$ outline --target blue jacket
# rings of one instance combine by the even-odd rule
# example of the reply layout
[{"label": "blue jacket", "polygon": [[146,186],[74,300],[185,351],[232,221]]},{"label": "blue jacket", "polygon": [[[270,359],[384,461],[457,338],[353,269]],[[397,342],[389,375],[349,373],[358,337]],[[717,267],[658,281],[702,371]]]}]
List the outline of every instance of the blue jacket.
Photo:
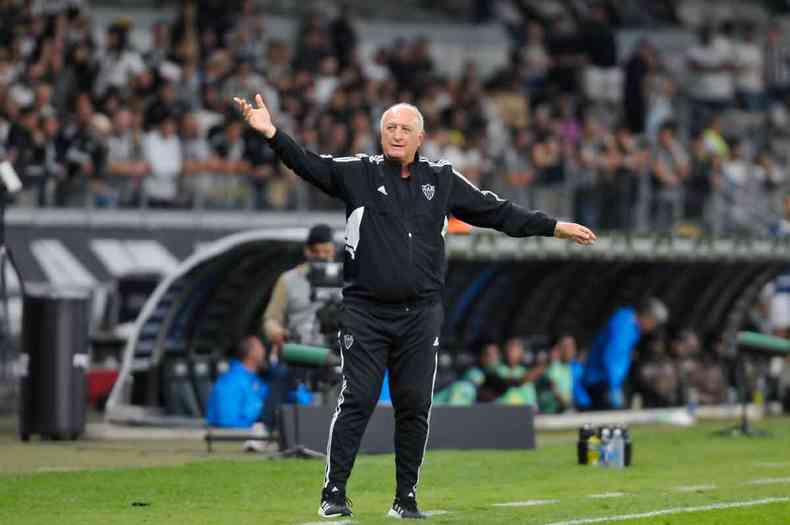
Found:
[{"label": "blue jacket", "polygon": [[260,418],[263,406],[269,391],[268,386],[254,372],[250,372],[240,361],[235,359],[231,361],[229,370],[221,375],[213,387],[209,397],[206,418],[208,423],[213,426],[222,427],[249,428]]},{"label": "blue jacket", "polygon": [[631,363],[633,350],[639,341],[641,334],[635,309],[624,307],[615,311],[603,329],[599,332],[594,341],[586,362],[583,381],[584,385],[589,386],[603,383],[608,386],[613,406],[618,406],[622,404],[621,388],[627,376]]}]

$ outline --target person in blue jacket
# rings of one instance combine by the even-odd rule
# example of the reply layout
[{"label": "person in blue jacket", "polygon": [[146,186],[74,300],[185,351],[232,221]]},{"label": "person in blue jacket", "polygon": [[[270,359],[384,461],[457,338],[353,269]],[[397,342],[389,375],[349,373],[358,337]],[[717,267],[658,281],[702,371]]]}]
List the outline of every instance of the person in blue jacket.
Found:
[{"label": "person in blue jacket", "polygon": [[261,421],[270,429],[273,425],[275,406],[283,402],[291,402],[301,404],[309,404],[312,396],[301,384],[298,389],[289,392],[288,371],[284,365],[280,364],[269,367],[263,376],[265,380],[259,375],[266,360],[266,349],[257,336],[246,336],[239,345],[238,358],[231,361],[229,370],[220,376],[214,385],[209,397],[206,418],[209,425],[218,427],[241,428],[248,428]]},{"label": "person in blue jacket", "polygon": [[632,361],[632,354],[642,335],[650,333],[668,320],[668,309],[658,298],[649,298],[637,307],[623,307],[616,310],[595,338],[585,364],[582,381],[590,400],[589,408],[593,410],[618,409],[624,408],[625,403],[622,388]]}]

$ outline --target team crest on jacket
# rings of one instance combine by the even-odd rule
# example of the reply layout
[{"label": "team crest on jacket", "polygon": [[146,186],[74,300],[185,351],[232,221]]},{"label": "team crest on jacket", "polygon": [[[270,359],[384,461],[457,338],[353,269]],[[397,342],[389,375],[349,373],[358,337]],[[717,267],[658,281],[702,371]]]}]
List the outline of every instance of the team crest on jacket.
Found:
[{"label": "team crest on jacket", "polygon": [[349,334],[345,334],[343,337],[343,342],[346,350],[347,350],[353,345],[354,341],[354,339],[353,335]]},{"label": "team crest on jacket", "polygon": [[435,191],[435,186],[431,184],[425,184],[421,186],[423,192],[426,198],[430,201],[434,197]]}]

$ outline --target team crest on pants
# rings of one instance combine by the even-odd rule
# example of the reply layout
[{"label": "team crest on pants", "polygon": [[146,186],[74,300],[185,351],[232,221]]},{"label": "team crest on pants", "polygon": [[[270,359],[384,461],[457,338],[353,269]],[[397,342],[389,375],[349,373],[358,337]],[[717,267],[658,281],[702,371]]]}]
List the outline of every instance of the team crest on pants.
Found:
[{"label": "team crest on pants", "polygon": [[426,198],[430,201],[434,197],[435,191],[435,186],[431,184],[425,184],[421,186],[423,192]]},{"label": "team crest on pants", "polygon": [[347,350],[353,345],[354,341],[354,339],[353,335],[349,334],[345,334],[343,337],[343,342],[346,350]]}]

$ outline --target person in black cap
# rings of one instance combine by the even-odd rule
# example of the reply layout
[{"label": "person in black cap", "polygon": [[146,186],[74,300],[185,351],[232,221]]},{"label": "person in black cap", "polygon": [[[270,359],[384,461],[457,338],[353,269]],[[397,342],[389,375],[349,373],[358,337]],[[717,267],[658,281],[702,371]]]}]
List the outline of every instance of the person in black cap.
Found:
[{"label": "person in black cap", "polygon": [[314,300],[312,287],[309,279],[311,264],[331,262],[335,260],[336,251],[332,230],[327,224],[317,224],[310,229],[304,247],[305,262],[284,273],[278,278],[263,317],[263,331],[272,346],[273,355],[277,356],[284,342],[289,341],[318,346],[325,346],[325,335],[321,333],[321,326],[316,314],[326,303],[322,300]]}]

